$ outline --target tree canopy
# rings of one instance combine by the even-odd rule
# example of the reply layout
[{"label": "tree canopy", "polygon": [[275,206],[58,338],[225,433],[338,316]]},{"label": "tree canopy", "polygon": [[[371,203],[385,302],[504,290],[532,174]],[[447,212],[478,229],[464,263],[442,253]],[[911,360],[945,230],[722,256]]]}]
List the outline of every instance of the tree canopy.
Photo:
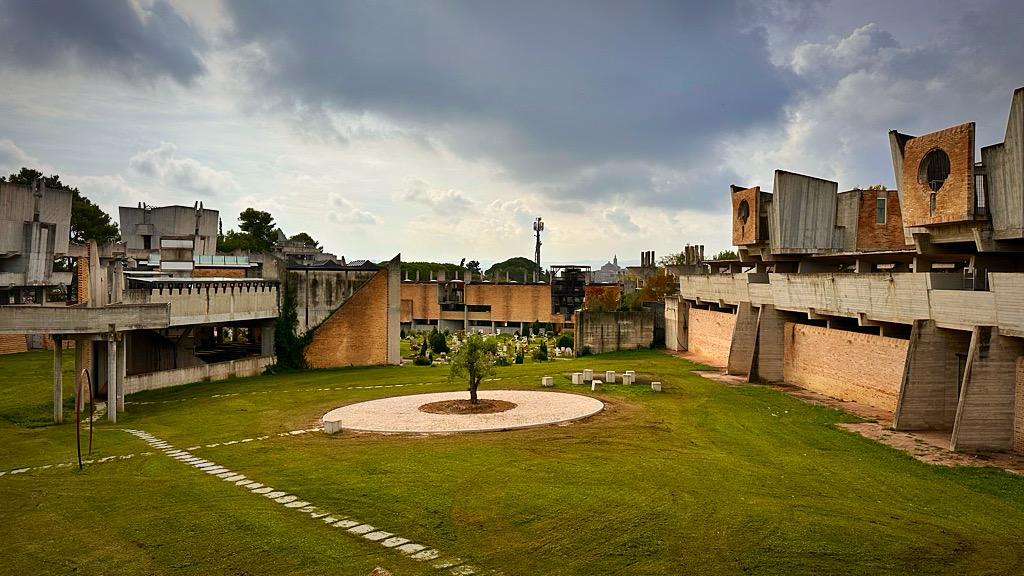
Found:
[{"label": "tree canopy", "polygon": [[451,358],[449,380],[466,377],[468,381],[468,389],[470,393],[470,401],[474,404],[478,403],[477,393],[478,387],[483,378],[494,373],[495,358],[497,354],[497,340],[485,338],[480,333],[470,333],[460,345],[458,350]]},{"label": "tree canopy", "polygon": [[252,208],[247,208],[239,214],[239,225],[240,231],[229,230],[227,234],[221,235],[218,239],[218,251],[228,253],[238,250],[252,252],[267,252],[272,251],[276,237],[274,219],[269,212],[256,210]]},{"label": "tree canopy", "polygon": [[511,279],[523,282],[524,272],[528,274],[527,279],[532,282],[532,272],[538,272],[538,280],[547,280],[547,275],[542,269],[538,268],[534,260],[524,257],[514,257],[501,262],[496,263],[486,270],[486,276],[493,278],[497,274],[499,278],[503,279],[506,272],[508,272]]},{"label": "tree canopy", "polygon": [[60,180],[59,175],[44,176],[42,172],[23,166],[20,171],[5,178],[0,176],[0,180],[16,184],[31,185],[36,179],[42,179],[48,188],[62,189],[72,193],[72,201],[70,229],[70,238],[73,242],[82,243],[93,240],[100,244],[104,244],[120,240],[120,233],[116,222],[96,204],[80,193],[79,189],[63,184]]},{"label": "tree canopy", "polygon": [[321,245],[306,232],[301,232],[294,235],[289,238],[290,241],[297,241],[301,242],[307,246],[318,249],[321,249]]}]

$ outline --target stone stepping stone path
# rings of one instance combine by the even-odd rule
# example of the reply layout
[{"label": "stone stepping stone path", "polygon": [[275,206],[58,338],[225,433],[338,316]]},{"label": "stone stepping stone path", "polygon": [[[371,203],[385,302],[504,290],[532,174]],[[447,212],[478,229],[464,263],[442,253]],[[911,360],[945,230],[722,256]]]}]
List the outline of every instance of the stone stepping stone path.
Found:
[{"label": "stone stepping stone path", "polygon": [[[247,490],[252,494],[260,495],[288,509],[303,513],[332,527],[340,529],[353,537],[360,537],[367,542],[379,545],[386,549],[395,550],[417,561],[430,562],[432,567],[440,571],[445,570],[456,576],[470,576],[481,573],[478,568],[467,564],[463,559],[455,557],[445,557],[440,551],[425,544],[415,542],[345,515],[326,512],[295,495],[254,481],[237,472],[228,469],[208,460],[196,457],[188,450],[178,449],[168,443],[141,430],[123,429],[128,433],[161,450],[165,455],[236,486]],[[298,431],[303,434],[320,428]],[[492,570],[487,574],[498,574]],[[292,433],[281,433],[286,436]]]},{"label": "stone stepping stone path", "polygon": [[[63,462],[61,463],[22,467],[6,470],[0,470],[0,477],[7,477],[39,471],[53,469],[73,468],[77,466],[77,462]],[[156,454],[156,452],[146,452],[134,453],[122,455],[114,455],[96,459],[82,459],[83,466],[127,460],[138,457],[151,456]]]}]

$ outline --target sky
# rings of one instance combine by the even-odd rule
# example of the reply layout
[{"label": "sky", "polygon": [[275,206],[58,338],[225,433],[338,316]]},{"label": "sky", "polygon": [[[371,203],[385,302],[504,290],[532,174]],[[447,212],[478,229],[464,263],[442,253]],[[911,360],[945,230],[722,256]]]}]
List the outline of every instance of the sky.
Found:
[{"label": "sky", "polygon": [[28,165],[60,176],[116,217],[118,205],[202,204],[220,211],[225,231],[237,226],[237,214],[248,207],[269,211],[288,235],[306,231],[335,254],[355,258],[491,262],[533,254],[533,218],[544,218],[543,263],[637,262],[643,249],[662,255],[699,243],[712,255],[730,244],[729,185],[770,187],[775,168],[837,180],[841,190],[893,182],[887,130],[919,134],[967,121],[976,121],[978,146],[1002,141],[1012,90],[1024,84],[1024,3],[1018,0],[700,1],[409,1],[397,0],[275,2],[254,0],[0,0],[0,174]]}]

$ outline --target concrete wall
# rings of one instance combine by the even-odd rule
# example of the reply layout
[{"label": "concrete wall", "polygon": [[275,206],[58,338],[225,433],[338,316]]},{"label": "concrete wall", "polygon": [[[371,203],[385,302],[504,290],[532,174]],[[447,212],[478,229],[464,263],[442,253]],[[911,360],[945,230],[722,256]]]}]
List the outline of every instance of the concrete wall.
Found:
[{"label": "concrete wall", "polygon": [[891,411],[896,409],[907,351],[908,341],[899,339],[786,322],[784,349],[784,381],[838,399],[857,402]]},{"label": "concrete wall", "polygon": [[317,368],[369,365],[397,364],[400,360],[398,351],[400,310],[398,297],[399,271],[400,263],[396,259],[375,273],[373,277],[362,285],[324,321],[315,330],[312,340],[305,350],[305,358],[310,367]]},{"label": "concrete wall", "polygon": [[687,329],[688,309],[687,303],[675,296],[667,296],[665,302],[665,345],[668,350],[678,351],[687,349],[686,332]]},{"label": "concrete wall", "polygon": [[978,327],[973,331],[953,432],[951,446],[953,450],[1010,450],[1013,446],[1015,413],[1014,404],[1016,390],[1016,368],[1018,360],[1024,352],[1024,341],[1000,335],[997,329],[989,327]]},{"label": "concrete wall", "polygon": [[294,270],[287,270],[288,282],[296,288],[296,301],[299,324],[297,332],[301,333],[317,327],[354,294],[356,290],[376,274],[375,270]]},{"label": "concrete wall", "polygon": [[1015,369],[1016,386],[1014,407],[1014,431],[1013,450],[1018,453],[1024,454],[1024,358],[1018,358]]},{"label": "concrete wall", "polygon": [[638,311],[597,312],[589,311],[579,311],[576,316],[575,349],[577,356],[585,345],[595,354],[652,347],[654,340],[654,330],[655,322],[654,313],[650,310]]},{"label": "concrete wall", "polygon": [[130,394],[141,391],[165,388],[185,384],[203,381],[216,381],[236,377],[247,377],[261,374],[266,367],[273,364],[276,359],[272,355],[256,357],[211,364],[205,364],[192,367],[150,373],[125,377],[125,393]]},{"label": "concrete wall", "polygon": [[150,251],[159,251],[160,239],[164,236],[190,236],[195,234],[198,227],[198,233],[194,247],[194,255],[216,255],[216,243],[218,231],[219,215],[217,210],[205,209],[198,211],[193,207],[172,205],[147,209],[135,207],[119,207],[120,228],[123,240],[128,250],[144,250],[144,234],[151,237]]},{"label": "concrete wall", "polygon": [[246,268],[236,267],[211,267],[205,266],[203,267],[196,267],[192,269],[191,276],[197,278],[246,278]]},{"label": "concrete wall", "polygon": [[914,323],[908,343],[907,359],[893,425],[896,430],[951,430],[954,424],[960,391],[962,366],[965,362],[971,338],[971,332],[939,328],[934,321],[922,320]]},{"label": "concrete wall", "polygon": [[760,310],[754,307],[747,301],[738,306],[728,354],[727,373],[733,375],[749,376],[754,362],[754,357],[757,352],[757,337],[759,326],[759,318]]},{"label": "concrete wall", "polygon": [[688,312],[688,350],[706,357],[715,366],[727,366],[729,358],[729,352],[736,320],[736,314],[705,310],[697,308],[690,308]]},{"label": "concrete wall", "polygon": [[1018,89],[1014,92],[1008,119],[1004,142],[999,144],[981,148],[981,154],[986,173],[988,204],[994,230],[994,237],[999,239],[1024,237],[1024,89]]},{"label": "concrete wall", "polygon": [[[183,286],[145,291],[131,290],[131,302],[166,303],[170,308],[170,326],[196,324],[223,323],[278,317],[278,284],[258,281],[252,283],[234,282],[226,284],[206,284],[200,283],[193,287]],[[127,293],[125,301],[129,301]]]},{"label": "concrete wall", "polygon": [[800,253],[812,253],[832,249],[836,218],[837,193],[838,183],[808,176],[776,170],[773,193],[772,209],[774,214],[770,239],[772,252],[777,254]]}]

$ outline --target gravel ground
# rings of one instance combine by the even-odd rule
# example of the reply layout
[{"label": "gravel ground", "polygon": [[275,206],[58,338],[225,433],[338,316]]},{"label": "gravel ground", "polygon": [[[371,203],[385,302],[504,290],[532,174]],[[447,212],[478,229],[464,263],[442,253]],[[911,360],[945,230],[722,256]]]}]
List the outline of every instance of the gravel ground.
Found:
[{"label": "gravel ground", "polygon": [[595,414],[603,409],[603,403],[594,398],[577,394],[555,392],[501,390],[479,391],[479,398],[503,400],[517,404],[516,408],[503,412],[491,414],[432,414],[419,411],[419,406],[432,402],[468,398],[467,391],[400,396],[358,403],[335,409],[324,415],[322,420],[328,430],[337,429],[356,431],[403,433],[441,433],[490,431],[532,427],[580,419]]}]

